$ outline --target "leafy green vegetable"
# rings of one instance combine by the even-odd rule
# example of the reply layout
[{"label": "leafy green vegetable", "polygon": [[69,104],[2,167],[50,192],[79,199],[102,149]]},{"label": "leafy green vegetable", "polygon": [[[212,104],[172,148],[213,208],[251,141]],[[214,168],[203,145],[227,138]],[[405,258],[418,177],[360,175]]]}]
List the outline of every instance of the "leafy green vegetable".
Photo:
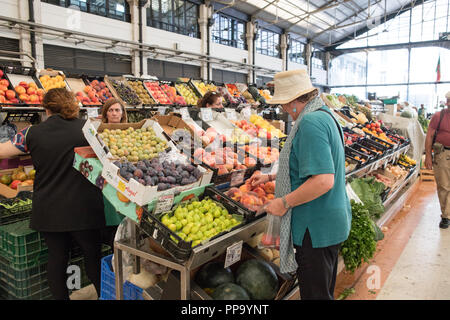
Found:
[{"label": "leafy green vegetable", "polygon": [[409,118],[413,118],[413,116],[411,112],[407,111],[403,111],[400,115],[402,117]]},{"label": "leafy green vegetable", "polygon": [[368,210],[371,217],[374,218],[379,218],[384,211],[385,211],[380,194],[385,190],[386,186],[382,183],[375,180],[375,177],[368,178],[358,178],[353,180],[350,184],[352,188],[364,204]]},{"label": "leafy green vegetable", "polygon": [[352,220],[350,233],[348,239],[341,244],[340,252],[343,258],[346,270],[347,270],[353,273],[356,269],[360,267],[363,262],[368,262],[373,256],[376,250],[375,231],[368,211],[364,204],[359,204],[353,200],[351,200],[352,216]]},{"label": "leafy green vegetable", "polygon": [[428,125],[429,127],[430,120],[426,119],[423,115],[419,115],[418,118],[418,120],[425,134],[426,132],[427,134]]}]

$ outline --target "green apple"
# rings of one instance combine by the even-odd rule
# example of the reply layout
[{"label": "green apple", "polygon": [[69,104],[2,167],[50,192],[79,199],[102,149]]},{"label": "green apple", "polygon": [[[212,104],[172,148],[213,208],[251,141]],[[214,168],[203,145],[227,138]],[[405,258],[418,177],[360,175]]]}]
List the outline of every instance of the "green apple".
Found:
[{"label": "green apple", "polygon": [[196,240],[192,243],[192,247],[194,247],[200,244],[201,242],[201,240]]},{"label": "green apple", "polygon": [[203,225],[199,228],[199,232],[200,231],[204,233],[208,230],[208,226],[207,225]]},{"label": "green apple", "polygon": [[181,220],[182,225],[184,226],[188,224],[188,220],[184,218],[184,219]]},{"label": "green apple", "polygon": [[215,218],[220,218],[218,217],[222,216],[222,213],[220,209],[215,209],[213,214]]},{"label": "green apple", "polygon": [[194,222],[194,219],[192,215],[188,215],[187,218],[186,218],[189,223]]},{"label": "green apple", "polygon": [[202,225],[206,225],[208,222],[206,218],[207,217],[202,217],[204,218],[201,218],[200,222]]},{"label": "green apple", "polygon": [[172,223],[168,225],[168,228],[172,231],[176,231],[177,230],[177,226],[174,224]]},{"label": "green apple", "polygon": [[176,226],[176,230],[179,230],[183,228],[183,223],[182,225],[181,221],[177,221],[175,224]]},{"label": "green apple", "polygon": [[207,223],[212,223],[214,219],[211,215],[207,215],[206,218],[205,217]]},{"label": "green apple", "polygon": [[182,239],[184,240],[187,236],[185,233],[181,232],[180,231],[177,235]]},{"label": "green apple", "polygon": [[197,226],[195,225],[191,228],[190,233],[195,234],[199,231],[200,228]]},{"label": "green apple", "polygon": [[169,219],[171,224],[174,224],[178,221],[176,217],[174,216],[173,216]]},{"label": "green apple", "polygon": [[170,224],[170,218],[167,214],[163,216],[161,220],[162,223],[167,226],[168,225]]}]

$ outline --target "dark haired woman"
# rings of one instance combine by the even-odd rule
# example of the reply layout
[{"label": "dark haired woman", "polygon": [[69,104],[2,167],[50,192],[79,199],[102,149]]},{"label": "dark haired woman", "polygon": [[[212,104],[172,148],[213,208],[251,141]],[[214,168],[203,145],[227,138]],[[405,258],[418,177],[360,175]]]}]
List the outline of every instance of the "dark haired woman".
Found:
[{"label": "dark haired woman", "polygon": [[119,100],[112,98],[111,98],[107,100],[102,109],[102,122],[107,123],[127,123],[128,121],[126,110]]},{"label": "dark haired woman", "polygon": [[49,286],[55,300],[69,299],[67,280],[67,270],[72,239],[78,243],[84,255],[85,267],[88,276],[100,295],[101,263],[101,247],[100,230],[105,227],[105,221],[103,201],[101,190],[91,183],[73,168],[74,147],[89,146],[81,130],[85,121],[78,118],[79,112],[79,107],[74,95],[64,88],[50,89],[43,98],[43,106],[48,116],[47,120],[39,124],[28,127],[21,131],[10,141],[0,144],[0,158],[7,158],[27,153],[31,153],[33,165],[36,170],[33,197],[33,203],[30,227],[44,235],[48,249],[48,258],[47,273]]},{"label": "dark haired woman", "polygon": [[223,108],[222,99],[222,95],[215,91],[208,91],[204,96],[203,98],[198,101],[197,107],[202,108]]}]

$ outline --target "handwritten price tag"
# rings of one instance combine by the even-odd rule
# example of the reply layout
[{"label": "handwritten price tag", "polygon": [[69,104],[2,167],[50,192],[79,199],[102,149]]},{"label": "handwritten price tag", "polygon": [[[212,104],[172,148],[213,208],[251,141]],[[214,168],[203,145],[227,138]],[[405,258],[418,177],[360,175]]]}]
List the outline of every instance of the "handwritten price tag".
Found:
[{"label": "handwritten price tag", "polygon": [[224,268],[226,268],[239,261],[240,261],[241,257],[242,250],[243,240],[240,241],[228,247],[226,256]]},{"label": "handwritten price tag", "polygon": [[211,121],[213,120],[213,116],[212,109],[208,108],[202,108],[201,111],[201,117],[203,121],[208,122],[206,121]]},{"label": "handwritten price tag", "polygon": [[183,120],[185,119],[189,119],[190,117],[190,116],[189,112],[187,108],[182,108],[180,109],[180,113],[181,115]]},{"label": "handwritten price tag", "polygon": [[245,170],[240,170],[242,171],[236,171],[232,173],[231,178],[230,185],[231,187],[242,184],[244,182]]},{"label": "handwritten price tag", "polygon": [[98,108],[87,108],[88,119],[89,118],[94,118],[98,117],[99,113],[98,115]]},{"label": "handwritten price tag", "polygon": [[160,115],[165,115],[167,107],[158,107],[158,111]]},{"label": "handwritten price tag", "polygon": [[174,194],[169,194],[167,195],[161,196],[155,206],[155,208],[153,212],[153,214],[157,215],[157,214],[165,212],[170,211],[173,205],[174,198]]},{"label": "handwritten price tag", "polygon": [[235,110],[227,108],[226,107],[225,111],[227,119],[230,120],[234,121],[237,120],[237,116]]}]

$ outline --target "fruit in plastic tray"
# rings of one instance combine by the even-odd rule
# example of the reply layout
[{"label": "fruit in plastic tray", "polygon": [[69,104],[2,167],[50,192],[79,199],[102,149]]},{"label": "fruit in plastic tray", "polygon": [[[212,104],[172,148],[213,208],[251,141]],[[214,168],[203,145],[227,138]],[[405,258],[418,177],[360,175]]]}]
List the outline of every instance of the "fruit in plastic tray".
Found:
[{"label": "fruit in plastic tray", "polygon": [[217,91],[217,87],[213,84],[208,84],[201,81],[195,80],[193,80],[194,86],[195,84],[198,90],[201,94],[203,96],[209,91]]},{"label": "fruit in plastic tray", "polygon": [[256,164],[256,160],[252,159],[254,158],[246,157],[243,164],[238,159],[238,154],[233,151],[229,146],[224,148],[215,148],[214,150],[208,151],[202,148],[197,148],[194,152],[193,156],[196,161],[200,161],[215,169],[218,169],[218,175],[222,175],[238,170],[243,170],[254,167]]},{"label": "fruit in plastic tray", "polygon": [[253,186],[248,182],[244,183],[239,187],[233,187],[224,193],[235,201],[239,202],[252,211],[256,211],[261,208],[261,206],[274,199],[275,185],[275,181],[271,181],[264,183],[257,186]]},{"label": "fruit in plastic tray", "polygon": [[128,161],[115,161],[114,164],[118,167],[120,176],[129,181],[133,179],[141,184],[145,186],[158,186],[157,191],[163,191],[178,186],[188,185],[199,181],[203,174],[195,165],[178,162],[160,161],[162,160],[157,157],[150,160],[143,160],[136,163],[132,163]]},{"label": "fruit in plastic tray", "polygon": [[129,87],[122,82],[120,81],[111,79],[111,83],[119,96],[120,96],[122,100],[126,102],[128,104],[133,106],[141,104],[141,99],[140,101],[139,97],[136,92],[135,92]]},{"label": "fruit in plastic tray", "polygon": [[144,82],[144,84],[151,94],[157,103],[164,104],[171,104],[172,102],[167,96],[166,94],[161,88],[157,82]]},{"label": "fruit in plastic tray", "polygon": [[187,84],[183,83],[178,83],[174,85],[176,86],[176,88],[178,91],[184,98],[187,104],[192,105],[196,105],[198,101],[198,98],[194,92]]},{"label": "fruit in plastic tray", "polygon": [[64,75],[59,74],[55,76],[44,75],[39,77],[39,79],[44,89],[47,91],[54,88],[65,88],[66,86],[65,79]]},{"label": "fruit in plastic tray", "polygon": [[85,86],[84,91],[88,96],[91,91],[93,92],[89,98],[90,98],[91,101],[93,96],[97,97],[101,104],[105,102],[109,99],[113,97],[109,89],[104,81],[100,81],[96,79],[90,82],[90,85]]},{"label": "fruit in plastic tray", "polygon": [[143,104],[155,104],[155,102],[144,87],[143,82],[139,80],[136,81],[132,80],[128,80],[127,82],[133,89],[139,97]]},{"label": "fruit in plastic tray", "polygon": [[123,130],[118,129],[112,130],[106,129],[98,135],[99,139],[109,148],[110,152],[114,157],[133,162],[136,162],[142,160],[149,160],[157,157],[159,153],[164,151],[167,147],[167,142],[163,139],[157,137],[152,127],[138,129],[130,128]]}]

